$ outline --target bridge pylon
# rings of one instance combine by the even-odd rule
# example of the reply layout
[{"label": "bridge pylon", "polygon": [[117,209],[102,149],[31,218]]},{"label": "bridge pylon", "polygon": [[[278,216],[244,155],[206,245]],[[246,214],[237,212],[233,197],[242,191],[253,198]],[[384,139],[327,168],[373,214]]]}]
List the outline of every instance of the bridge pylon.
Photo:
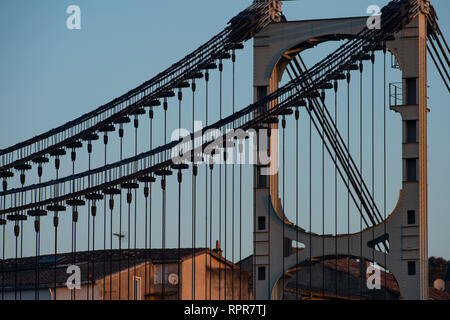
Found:
[{"label": "bridge pylon", "polygon": [[[277,124],[270,124],[271,129],[270,143],[266,146],[259,145],[257,152],[269,152],[271,160],[270,167],[254,165],[254,257],[253,266],[255,299],[282,299],[283,291],[281,276],[289,269],[322,258],[349,257],[362,258],[373,261],[389,270],[394,276],[399,285],[402,299],[428,299],[428,251],[427,142],[427,62],[426,54],[427,38],[427,23],[425,14],[421,13],[399,32],[395,34],[395,40],[387,41],[387,48],[396,58],[402,73],[402,89],[403,103],[389,108],[400,114],[402,122],[402,141],[403,181],[396,207],[382,223],[354,234],[336,236],[312,234],[296,226],[286,218],[278,192],[278,141]],[[356,36],[366,25],[367,17],[283,22],[270,24],[254,37],[254,99],[257,101],[276,90],[288,63],[290,54],[296,54],[316,43]],[[374,239],[380,241],[389,239],[389,254],[375,249]],[[292,242],[297,241],[304,245],[304,250],[292,250]]]}]

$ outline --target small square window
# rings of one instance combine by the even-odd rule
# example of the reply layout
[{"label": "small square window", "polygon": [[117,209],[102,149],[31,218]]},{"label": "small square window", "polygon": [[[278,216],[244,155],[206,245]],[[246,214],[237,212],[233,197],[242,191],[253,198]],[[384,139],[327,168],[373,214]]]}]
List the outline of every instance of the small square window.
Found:
[{"label": "small square window", "polygon": [[264,267],[258,267],[258,280],[263,281],[266,279],[265,270],[267,269]]},{"label": "small square window", "polygon": [[416,262],[414,261],[408,261],[408,275],[413,276],[411,275],[416,275]]},{"label": "small square window", "polygon": [[264,216],[259,216],[258,219],[258,230],[265,230],[266,228],[266,220]]},{"label": "small square window", "polygon": [[416,223],[415,220],[415,211],[413,210],[409,210],[407,213],[407,218],[408,224],[414,225]]}]

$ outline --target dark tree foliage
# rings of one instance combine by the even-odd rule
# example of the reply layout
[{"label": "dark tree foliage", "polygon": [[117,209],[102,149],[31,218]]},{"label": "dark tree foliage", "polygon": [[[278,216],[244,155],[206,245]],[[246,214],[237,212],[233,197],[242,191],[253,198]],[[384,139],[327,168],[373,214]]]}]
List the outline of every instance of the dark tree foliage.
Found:
[{"label": "dark tree foliage", "polygon": [[430,286],[433,286],[433,282],[437,279],[444,279],[447,270],[448,262],[444,258],[440,257],[430,257],[429,260],[429,282]]}]

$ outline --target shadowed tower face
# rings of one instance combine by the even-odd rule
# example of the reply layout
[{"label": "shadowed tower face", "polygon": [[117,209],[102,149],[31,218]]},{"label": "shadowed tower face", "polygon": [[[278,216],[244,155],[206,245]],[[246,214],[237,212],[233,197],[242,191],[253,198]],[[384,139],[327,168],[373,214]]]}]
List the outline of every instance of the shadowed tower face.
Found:
[{"label": "shadowed tower face", "polygon": [[[306,233],[287,220],[279,195],[278,176],[277,170],[280,156],[278,130],[278,124],[269,124],[272,132],[268,146],[260,146],[258,151],[268,152],[271,156],[272,175],[264,175],[264,166],[254,166],[254,276],[254,295],[256,299],[282,299],[284,290],[281,278],[285,271],[300,264],[307,265],[309,260],[320,259],[324,257],[349,256],[374,261],[392,272],[399,284],[402,297],[406,299],[427,299],[428,295],[427,166],[427,62],[426,58],[427,30],[426,14],[429,7],[424,5],[418,15],[386,42],[386,47],[396,58],[402,73],[402,104],[390,107],[402,117],[402,139],[403,179],[398,202],[394,210],[387,219],[376,223],[359,233],[336,237],[319,235]],[[338,39],[353,38],[366,27],[367,17],[355,18],[281,22],[269,25],[254,37],[254,100],[258,101],[276,90],[288,65],[295,55],[317,43]],[[385,254],[373,247],[389,240],[389,253]],[[304,250],[292,252],[291,243],[297,240],[304,246]],[[277,103],[272,103],[268,108],[274,108]]]}]

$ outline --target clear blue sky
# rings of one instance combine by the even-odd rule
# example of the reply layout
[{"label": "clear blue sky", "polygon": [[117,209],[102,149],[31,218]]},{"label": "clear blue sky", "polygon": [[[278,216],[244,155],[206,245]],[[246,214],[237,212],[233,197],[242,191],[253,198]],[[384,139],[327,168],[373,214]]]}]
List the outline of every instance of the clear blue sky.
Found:
[{"label": "clear blue sky", "polygon": [[[224,27],[230,18],[249,5],[250,1],[238,0],[202,0],[190,1],[182,0],[160,1],[136,0],[44,0],[40,1],[4,0],[0,4],[0,109],[0,149],[9,146],[58,126],[99,106],[126,92],[152,77],[209,39]],[[450,258],[449,240],[450,206],[448,191],[450,153],[448,142],[450,135],[450,107],[447,92],[431,63],[429,69],[429,168],[429,254]],[[366,8],[373,3],[382,6],[389,1],[371,0],[324,0],[312,1],[301,0],[283,4],[288,20],[314,19],[366,15]],[[252,47],[249,41],[244,51],[239,53],[237,89],[237,105],[241,108],[252,102]],[[450,2],[446,0],[432,1],[440,18],[440,25],[447,37],[450,33]],[[82,13],[82,30],[71,30],[66,29],[66,8],[73,4],[79,5]],[[392,188],[388,208],[392,209],[398,195],[399,181]],[[317,48],[317,56],[307,58],[311,65],[318,56],[324,57],[331,47]],[[247,243],[244,256],[251,251],[251,232],[247,232],[244,236]],[[244,226],[251,231],[251,207],[246,207],[247,215]],[[190,245],[188,231],[182,240],[186,247]],[[393,140],[399,141],[399,131],[393,128]],[[70,218],[66,217],[65,225],[69,231]],[[246,181],[250,180],[250,171],[247,167]],[[33,245],[25,254],[33,255]],[[51,234],[43,239],[50,244]],[[168,209],[177,210],[173,202]],[[140,151],[144,151],[146,146],[140,145]],[[174,186],[172,190],[175,200],[176,190]],[[68,241],[64,249],[71,249]],[[177,227],[171,221],[168,227]],[[287,214],[291,219],[295,219],[293,214]],[[393,169],[393,176],[400,177]],[[95,164],[102,164],[99,158]],[[320,225],[320,219],[313,224]],[[174,246],[173,239],[168,242]],[[229,103],[229,96],[224,99]]]}]

